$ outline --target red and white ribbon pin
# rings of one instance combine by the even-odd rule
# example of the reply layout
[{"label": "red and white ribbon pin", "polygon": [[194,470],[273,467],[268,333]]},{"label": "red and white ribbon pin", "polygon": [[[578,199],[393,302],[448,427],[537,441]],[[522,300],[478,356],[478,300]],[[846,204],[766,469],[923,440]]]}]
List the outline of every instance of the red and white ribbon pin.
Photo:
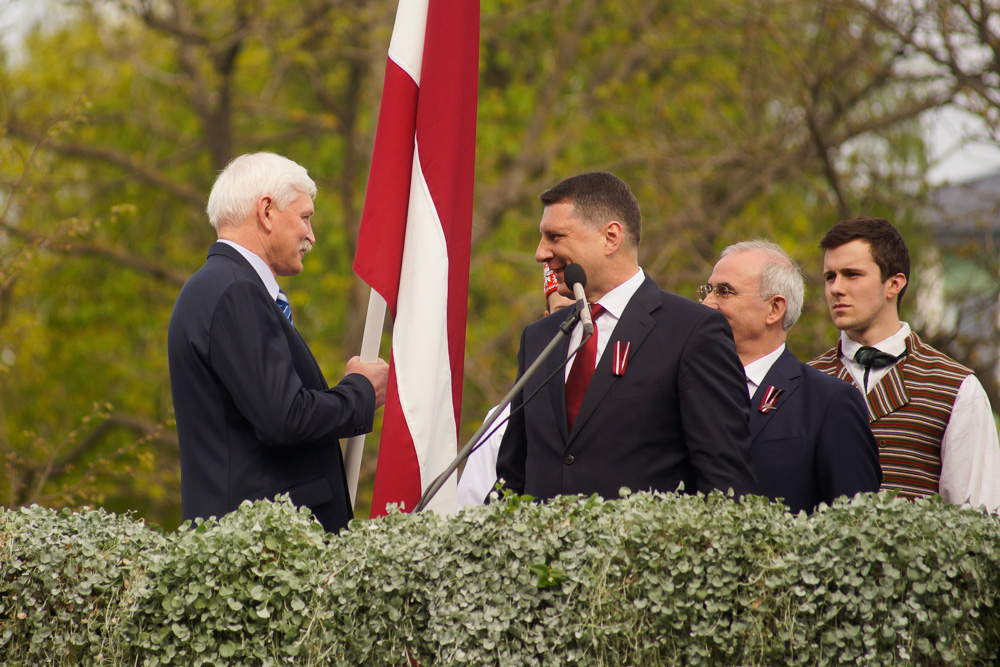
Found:
[{"label": "red and white ribbon pin", "polygon": [[776,408],[778,399],[784,392],[786,390],[770,385],[767,389],[759,407],[759,411],[762,413],[767,413]]},{"label": "red and white ribbon pin", "polygon": [[614,351],[613,374],[617,376],[623,376],[627,366],[629,350],[630,350],[630,342],[620,340],[615,342]]}]

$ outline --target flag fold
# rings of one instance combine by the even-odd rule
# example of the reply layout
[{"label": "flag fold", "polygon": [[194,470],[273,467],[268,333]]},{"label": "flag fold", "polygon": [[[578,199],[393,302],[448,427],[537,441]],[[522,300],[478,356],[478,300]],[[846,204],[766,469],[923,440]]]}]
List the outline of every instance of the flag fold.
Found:
[{"label": "flag fold", "polygon": [[[400,503],[412,511],[423,491],[457,454],[467,310],[474,174],[479,37],[479,0],[400,0],[390,44],[374,149],[354,265],[355,272],[385,299],[393,318],[389,381],[372,504],[372,517],[384,515],[388,504]],[[454,479],[439,492],[428,508],[441,513],[455,513],[457,504]]]}]

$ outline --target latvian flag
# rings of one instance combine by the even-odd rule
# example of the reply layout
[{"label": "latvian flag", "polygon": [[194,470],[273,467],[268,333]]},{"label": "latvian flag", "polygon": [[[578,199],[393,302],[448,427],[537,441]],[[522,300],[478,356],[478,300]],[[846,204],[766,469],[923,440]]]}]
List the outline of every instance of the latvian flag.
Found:
[{"label": "latvian flag", "polygon": [[[425,489],[457,454],[466,325],[475,155],[479,28],[479,0],[400,0],[391,40],[373,156],[353,270],[385,299],[393,317],[389,382],[372,503],[372,517],[385,515],[387,503],[402,503],[407,512],[413,509]],[[443,514],[456,512],[455,479],[451,480],[427,507]]]}]

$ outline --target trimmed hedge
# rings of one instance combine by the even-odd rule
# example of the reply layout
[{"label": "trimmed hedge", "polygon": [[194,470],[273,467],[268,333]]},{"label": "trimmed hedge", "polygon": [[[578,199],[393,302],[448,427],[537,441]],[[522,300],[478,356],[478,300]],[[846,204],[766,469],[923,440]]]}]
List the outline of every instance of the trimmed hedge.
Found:
[{"label": "trimmed hedge", "polygon": [[912,502],[876,493],[796,516],[760,497],[734,502],[717,493],[706,497],[639,493],[616,501],[567,496],[543,505],[512,497],[450,517],[394,514],[376,521],[357,521],[342,536],[327,536],[308,514],[285,501],[249,503],[218,521],[197,522],[166,536],[131,519],[97,510],[58,513],[38,507],[0,513],[0,665],[412,665],[603,665],[1000,665],[1000,519],[933,500]]}]

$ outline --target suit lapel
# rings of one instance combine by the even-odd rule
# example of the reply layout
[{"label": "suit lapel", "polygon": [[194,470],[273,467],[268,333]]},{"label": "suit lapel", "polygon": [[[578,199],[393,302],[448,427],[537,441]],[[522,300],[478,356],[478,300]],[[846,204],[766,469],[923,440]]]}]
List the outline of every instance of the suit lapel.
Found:
[{"label": "suit lapel", "polygon": [[216,242],[209,247],[208,256],[221,255],[230,259],[237,264],[241,278],[254,281],[259,285],[265,297],[273,306],[279,315],[283,330],[290,346],[294,345],[298,351],[309,359],[313,370],[319,382],[323,389],[329,388],[318,363],[304,339],[296,328],[289,322],[275,302],[270,296],[267,289],[256,270],[239,251],[226,243]]},{"label": "suit lapel", "polygon": [[[566,442],[568,447],[596,410],[604,400],[609,390],[620,378],[612,373],[615,341],[629,341],[630,345],[629,356],[633,358],[656,323],[651,313],[663,305],[659,297],[659,289],[647,275],[639,288],[630,300],[616,326],[612,337],[609,341],[598,363],[582,403],[573,429]],[[562,424],[566,424],[565,413],[565,391],[563,382],[563,417]]]},{"label": "suit lapel", "polygon": [[[751,400],[751,409],[749,422],[752,439],[756,439],[757,435],[769,423],[780,408],[782,403],[787,401],[791,395],[799,389],[801,381],[801,366],[799,360],[786,348],[778,359],[774,362],[755,392]],[[760,411],[760,405],[770,385],[785,391],[779,398],[774,408],[765,413]]]},{"label": "suit lapel", "polygon": [[908,403],[910,398],[903,379],[901,369],[906,362],[905,358],[902,362],[896,363],[882,379],[866,396],[866,400],[871,420],[875,421],[899,409]]},{"label": "suit lapel", "polygon": [[[554,373],[558,376],[553,377],[547,384],[544,390],[548,395],[555,421],[559,430],[561,441],[565,443],[568,437],[568,428],[566,408],[565,387],[566,374],[565,369],[560,367],[566,361],[569,350],[569,336],[564,336],[555,350],[551,353],[538,375],[540,382]],[[546,346],[559,329],[555,327],[552,331],[543,334],[541,344]],[[567,314],[565,318],[559,321],[559,325],[572,318],[574,309],[566,308]],[[539,395],[538,400],[543,399]]]},{"label": "suit lapel", "polygon": [[[870,420],[875,421],[905,406],[910,400],[902,375],[902,368],[908,359],[904,359],[892,366],[888,373],[864,396],[868,408]],[[842,350],[838,342],[836,360],[836,377],[848,382],[858,389],[862,390],[850,374],[841,360]],[[908,337],[907,342],[907,351],[912,350],[911,341]]]}]

